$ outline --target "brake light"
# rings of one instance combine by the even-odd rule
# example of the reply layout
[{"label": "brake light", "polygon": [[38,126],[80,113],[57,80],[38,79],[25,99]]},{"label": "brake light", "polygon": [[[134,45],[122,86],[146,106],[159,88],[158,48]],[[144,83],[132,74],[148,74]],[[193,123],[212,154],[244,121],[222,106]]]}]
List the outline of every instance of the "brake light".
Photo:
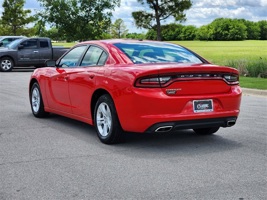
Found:
[{"label": "brake light", "polygon": [[185,73],[181,74],[163,75],[147,77],[142,77],[138,79],[135,83],[136,88],[137,87],[150,88],[154,88],[167,87],[171,82],[178,81],[184,81],[205,80],[222,80],[226,82],[227,84],[231,85],[235,85],[239,84],[239,76],[238,74],[214,73]]},{"label": "brake light", "polygon": [[232,85],[239,84],[239,76],[234,74],[225,74],[224,76],[223,74],[223,78],[228,84]]},{"label": "brake light", "polygon": [[154,88],[161,87],[169,82],[172,78],[171,76],[164,76],[160,77],[150,77],[140,78],[136,81],[135,86],[138,87],[149,87]]}]

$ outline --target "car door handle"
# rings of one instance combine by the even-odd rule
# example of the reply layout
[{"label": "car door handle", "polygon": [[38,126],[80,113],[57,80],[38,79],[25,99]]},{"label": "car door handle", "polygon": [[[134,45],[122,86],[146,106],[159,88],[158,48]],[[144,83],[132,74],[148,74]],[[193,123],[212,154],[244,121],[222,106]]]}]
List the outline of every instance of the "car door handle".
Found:
[{"label": "car door handle", "polygon": [[33,53],[38,53],[40,51],[33,51]]},{"label": "car door handle", "polygon": [[89,74],[89,76],[92,80],[95,76],[94,74]]}]

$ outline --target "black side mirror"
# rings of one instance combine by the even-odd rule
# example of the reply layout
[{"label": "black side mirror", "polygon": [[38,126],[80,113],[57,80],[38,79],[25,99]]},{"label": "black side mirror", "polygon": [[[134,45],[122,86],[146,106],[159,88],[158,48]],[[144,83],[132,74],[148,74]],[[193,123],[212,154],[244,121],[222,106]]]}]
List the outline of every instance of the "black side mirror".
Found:
[{"label": "black side mirror", "polygon": [[20,44],[19,46],[18,44],[18,49],[23,49],[24,47],[24,46]]},{"label": "black side mirror", "polygon": [[3,42],[1,40],[0,43],[0,47],[3,46]]},{"label": "black side mirror", "polygon": [[56,65],[56,61],[52,60],[47,60],[46,62],[46,66],[49,67],[55,67]]}]

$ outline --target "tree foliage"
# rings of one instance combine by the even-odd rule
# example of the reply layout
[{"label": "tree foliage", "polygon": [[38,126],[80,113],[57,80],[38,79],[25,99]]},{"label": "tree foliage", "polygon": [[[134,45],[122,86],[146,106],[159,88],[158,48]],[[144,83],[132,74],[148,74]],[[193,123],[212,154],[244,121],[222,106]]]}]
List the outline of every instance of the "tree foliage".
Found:
[{"label": "tree foliage", "polygon": [[161,21],[165,20],[170,17],[174,17],[175,21],[183,21],[186,19],[185,16],[184,11],[188,9],[192,6],[192,4],[190,0],[136,0],[140,3],[144,5],[147,5],[151,11],[152,12],[146,11],[137,11],[132,13],[135,23],[138,28],[141,28],[150,29],[154,27],[156,28],[157,36],[157,40],[161,40],[162,39],[161,32]]},{"label": "tree foliage", "polygon": [[35,18],[32,16],[30,16],[31,12],[31,10],[23,9],[25,2],[25,0],[4,0],[2,5],[3,7],[3,11],[2,16],[0,22],[1,22],[0,26],[2,35],[29,35],[33,34],[31,29],[27,29],[26,26],[27,25],[35,21]]},{"label": "tree foliage", "polygon": [[43,11],[39,13],[40,20],[47,22],[52,26],[58,29],[59,35],[66,37],[67,40],[72,41],[78,40],[81,41],[91,39],[97,39],[101,37],[108,29],[111,23],[112,10],[118,5],[120,4],[120,0],[89,0],[91,1],[85,0],[38,0],[43,8]]},{"label": "tree foliage", "polygon": [[263,40],[267,40],[267,20],[263,20],[258,22],[260,29],[260,39]]},{"label": "tree foliage", "polygon": [[[267,39],[267,21],[265,20],[257,22],[254,22],[243,19],[237,19],[219,18],[207,25],[204,25],[198,28],[194,26],[190,25],[187,26],[173,23],[161,26],[162,34],[162,40],[168,41],[175,40],[208,40],[206,41],[219,40],[227,41],[232,40],[245,40],[247,39],[252,40],[256,40],[260,39],[265,40]],[[155,40],[157,39],[157,35],[155,27],[153,27],[147,32],[146,37],[148,39]]]},{"label": "tree foliage", "polygon": [[118,19],[112,24],[111,29],[111,34],[113,38],[125,38],[128,32],[128,30],[122,19]]}]

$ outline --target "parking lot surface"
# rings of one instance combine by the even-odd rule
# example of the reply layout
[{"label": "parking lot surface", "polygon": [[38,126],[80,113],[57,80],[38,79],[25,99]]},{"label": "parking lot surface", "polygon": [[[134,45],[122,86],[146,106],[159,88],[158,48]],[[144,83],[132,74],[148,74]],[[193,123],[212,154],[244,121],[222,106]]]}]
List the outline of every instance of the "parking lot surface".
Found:
[{"label": "parking lot surface", "polygon": [[196,136],[192,130],[184,130],[171,134],[144,135],[128,133],[123,143],[115,145],[105,145],[99,142],[93,127],[87,124],[56,115],[52,115],[45,119],[36,119],[31,113],[28,94],[28,82],[32,70],[18,70],[10,73],[0,73],[0,199],[6,200],[15,199],[102,199],[196,199],[211,200],[219,199],[232,200],[249,199],[254,200],[267,198],[267,159],[266,155],[267,145],[267,98],[263,96],[244,95],[242,100],[241,111],[237,124],[230,128],[221,128],[214,136]]}]

